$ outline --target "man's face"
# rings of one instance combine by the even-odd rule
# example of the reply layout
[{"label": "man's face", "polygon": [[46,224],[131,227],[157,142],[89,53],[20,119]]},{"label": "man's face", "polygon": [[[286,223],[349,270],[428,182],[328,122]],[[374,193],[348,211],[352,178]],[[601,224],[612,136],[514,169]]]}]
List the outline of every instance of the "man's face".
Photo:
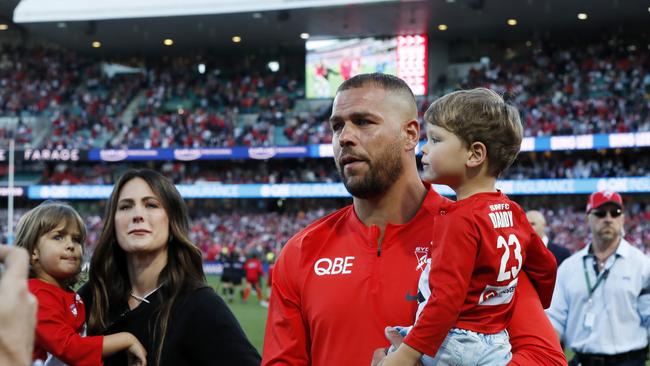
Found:
[{"label": "man's face", "polygon": [[355,197],[363,199],[375,197],[386,192],[399,177],[403,170],[402,158],[404,151],[403,144],[402,117],[399,104],[394,101],[395,96],[381,88],[369,85],[358,88],[347,89],[338,93],[334,101],[330,123],[333,133],[333,144],[335,163],[347,190]]},{"label": "man's face", "polygon": [[610,242],[618,239],[621,234],[624,221],[624,216],[621,208],[617,205],[610,203],[608,203],[590,211],[588,215],[588,224],[594,239],[604,242]]}]

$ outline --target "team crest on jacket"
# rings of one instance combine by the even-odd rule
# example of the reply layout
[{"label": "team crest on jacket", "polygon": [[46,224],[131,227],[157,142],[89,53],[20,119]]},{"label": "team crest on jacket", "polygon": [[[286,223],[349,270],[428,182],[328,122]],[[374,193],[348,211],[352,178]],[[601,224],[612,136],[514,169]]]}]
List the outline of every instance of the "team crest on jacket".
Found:
[{"label": "team crest on jacket", "polygon": [[425,268],[427,264],[427,260],[429,256],[430,246],[432,245],[432,241],[431,241],[428,246],[417,246],[415,249],[414,253],[416,257],[417,261],[416,270],[423,271],[424,271]]},{"label": "team crest on jacket", "polygon": [[79,294],[75,294],[75,302],[71,304],[70,305],[69,307],[71,312],[75,318],[78,316],[77,304],[81,304],[82,302],[82,300]]}]

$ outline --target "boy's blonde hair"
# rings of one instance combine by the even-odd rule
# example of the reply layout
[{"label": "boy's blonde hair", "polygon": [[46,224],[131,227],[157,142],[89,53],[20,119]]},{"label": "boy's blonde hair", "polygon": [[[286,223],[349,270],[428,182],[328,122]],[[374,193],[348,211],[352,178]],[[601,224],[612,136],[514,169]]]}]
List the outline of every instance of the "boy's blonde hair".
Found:
[{"label": "boy's blonde hair", "polygon": [[[45,201],[36,207],[30,210],[21,217],[17,226],[16,240],[15,245],[26,249],[30,256],[30,266],[29,277],[35,279],[36,275],[31,257],[37,247],[40,237],[55,229],[63,223],[65,230],[75,226],[81,237],[81,242],[84,243],[86,238],[86,229],[82,219],[75,209],[65,203],[57,201]],[[78,281],[77,275],[64,283],[72,288]]]},{"label": "boy's blonde hair", "polygon": [[494,176],[498,176],[514,162],[520,149],[523,136],[523,129],[518,110],[505,102],[499,94],[487,88],[476,88],[469,90],[463,90],[450,93],[434,101],[425,113],[424,118],[426,122],[445,129],[453,133],[468,147],[475,142],[482,142],[487,148],[488,173]]}]

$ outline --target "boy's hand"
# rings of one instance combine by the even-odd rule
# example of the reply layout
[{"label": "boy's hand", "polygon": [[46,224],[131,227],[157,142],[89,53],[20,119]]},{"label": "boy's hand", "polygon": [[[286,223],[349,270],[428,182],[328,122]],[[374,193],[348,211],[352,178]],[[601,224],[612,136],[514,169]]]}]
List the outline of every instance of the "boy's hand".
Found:
[{"label": "boy's hand", "polygon": [[147,353],[145,349],[139,341],[134,337],[135,341],[128,349],[128,362],[129,366],[146,366],[147,362],[146,357]]}]

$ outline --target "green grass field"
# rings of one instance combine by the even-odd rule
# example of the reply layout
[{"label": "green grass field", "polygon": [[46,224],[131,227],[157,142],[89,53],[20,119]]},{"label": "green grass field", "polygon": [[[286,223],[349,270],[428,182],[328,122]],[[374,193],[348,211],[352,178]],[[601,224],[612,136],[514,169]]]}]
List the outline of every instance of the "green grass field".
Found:
[{"label": "green grass field", "polygon": [[[267,316],[267,308],[260,306],[255,295],[252,292],[247,303],[243,304],[237,293],[234,302],[228,304],[236,317],[239,321],[251,343],[256,347],[261,354],[262,350],[264,333]],[[219,276],[209,275],[207,277],[208,282],[215,290],[221,296],[220,280]]]}]

